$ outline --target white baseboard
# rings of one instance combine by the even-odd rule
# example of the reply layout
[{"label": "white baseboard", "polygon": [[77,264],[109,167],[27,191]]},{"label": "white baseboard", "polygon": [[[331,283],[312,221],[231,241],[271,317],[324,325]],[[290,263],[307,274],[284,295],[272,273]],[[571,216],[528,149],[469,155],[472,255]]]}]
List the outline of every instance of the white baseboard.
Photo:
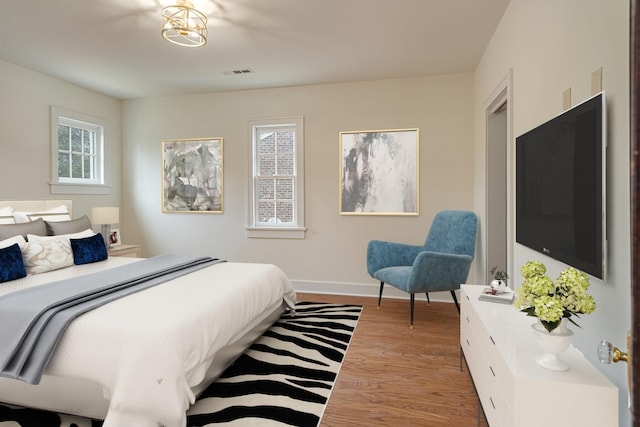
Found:
[{"label": "white baseboard", "polygon": [[[379,284],[359,283],[323,282],[319,282],[304,280],[290,280],[296,292],[306,293],[357,296],[378,298],[379,292]],[[390,285],[385,285],[383,292],[383,298],[408,299],[410,295]],[[454,303],[449,291],[443,292],[435,292],[429,293],[430,300],[436,302],[445,302]],[[426,294],[416,294],[416,300],[421,300],[426,301]],[[459,291],[457,295],[459,298]]]}]

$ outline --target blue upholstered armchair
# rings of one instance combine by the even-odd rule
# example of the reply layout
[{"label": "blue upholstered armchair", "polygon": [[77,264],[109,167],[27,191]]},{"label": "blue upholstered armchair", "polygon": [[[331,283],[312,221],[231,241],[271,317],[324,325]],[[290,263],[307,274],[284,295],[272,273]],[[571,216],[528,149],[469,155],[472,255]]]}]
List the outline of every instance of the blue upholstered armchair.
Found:
[{"label": "blue upholstered armchair", "polygon": [[467,279],[474,256],[476,238],[477,218],[474,212],[449,210],[440,212],[435,216],[423,247],[419,246],[374,240],[369,242],[367,252],[367,269],[369,274],[380,281],[380,289],[378,307],[380,306],[384,284],[387,283],[410,294],[410,304],[411,328],[413,328],[415,293],[425,292],[429,301],[429,292],[442,291],[450,291],[457,309],[460,311],[455,292]]}]

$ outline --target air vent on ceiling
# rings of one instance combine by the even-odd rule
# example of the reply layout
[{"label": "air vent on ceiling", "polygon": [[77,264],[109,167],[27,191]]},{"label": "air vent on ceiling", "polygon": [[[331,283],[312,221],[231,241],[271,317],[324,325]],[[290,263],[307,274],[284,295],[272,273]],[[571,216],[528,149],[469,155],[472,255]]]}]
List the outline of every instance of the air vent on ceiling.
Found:
[{"label": "air vent on ceiling", "polygon": [[250,74],[254,73],[254,71],[250,69],[246,68],[244,69],[239,69],[227,71],[224,71],[224,74],[227,75],[241,75]]}]

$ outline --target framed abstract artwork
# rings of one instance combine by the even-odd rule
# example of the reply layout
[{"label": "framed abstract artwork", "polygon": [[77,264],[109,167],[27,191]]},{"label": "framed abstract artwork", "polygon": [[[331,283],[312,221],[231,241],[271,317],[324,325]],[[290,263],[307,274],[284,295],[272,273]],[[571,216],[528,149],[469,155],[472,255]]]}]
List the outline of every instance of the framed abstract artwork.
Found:
[{"label": "framed abstract artwork", "polygon": [[419,129],[401,129],[399,130],[385,130],[340,132],[340,215],[418,215],[418,187]]},{"label": "framed abstract artwork", "polygon": [[162,141],[162,157],[163,169],[162,192],[162,211],[166,213],[180,213],[184,212],[199,213],[223,213],[223,137],[211,138],[168,140]]}]

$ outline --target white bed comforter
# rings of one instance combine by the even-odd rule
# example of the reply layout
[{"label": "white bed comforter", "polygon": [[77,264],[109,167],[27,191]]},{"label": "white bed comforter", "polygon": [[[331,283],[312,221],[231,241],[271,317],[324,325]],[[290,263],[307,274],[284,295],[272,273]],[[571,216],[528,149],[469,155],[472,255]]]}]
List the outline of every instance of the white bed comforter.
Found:
[{"label": "white bed comforter", "polygon": [[[195,398],[191,388],[202,382],[206,372],[217,351],[233,342],[241,335],[252,328],[284,301],[293,306],[296,294],[285,274],[272,264],[220,263],[110,303],[83,315],[73,321],[65,333],[44,375],[83,379],[99,383],[110,402],[104,427],[149,426],[181,427],[186,425],[186,411]],[[0,295],[27,286],[35,286],[55,280],[93,272],[135,261],[131,258],[111,258],[104,262],[72,267],[5,283],[0,288]]]}]

